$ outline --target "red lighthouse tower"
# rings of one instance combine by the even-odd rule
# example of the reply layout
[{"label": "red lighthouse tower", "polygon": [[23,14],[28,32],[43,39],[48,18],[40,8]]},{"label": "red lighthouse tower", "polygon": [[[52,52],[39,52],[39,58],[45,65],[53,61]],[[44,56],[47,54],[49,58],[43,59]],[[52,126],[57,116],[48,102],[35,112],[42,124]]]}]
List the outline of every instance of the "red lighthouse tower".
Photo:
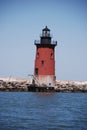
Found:
[{"label": "red lighthouse tower", "polygon": [[34,43],[36,46],[36,52],[35,65],[34,72],[35,78],[36,76],[40,84],[44,84],[50,87],[50,86],[54,86],[55,84],[55,46],[57,45],[57,41],[53,41],[52,43],[51,38],[52,38],[50,34],[50,29],[48,29],[47,25],[42,31],[41,38],[40,36],[40,40],[39,42],[35,40],[35,43]]}]

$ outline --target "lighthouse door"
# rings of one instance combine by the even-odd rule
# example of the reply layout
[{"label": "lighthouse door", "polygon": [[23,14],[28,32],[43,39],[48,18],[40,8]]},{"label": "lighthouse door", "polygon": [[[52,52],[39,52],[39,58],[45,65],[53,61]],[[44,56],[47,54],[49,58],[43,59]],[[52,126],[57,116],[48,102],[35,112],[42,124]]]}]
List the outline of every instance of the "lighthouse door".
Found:
[{"label": "lighthouse door", "polygon": [[35,68],[35,75],[38,75],[38,68]]}]

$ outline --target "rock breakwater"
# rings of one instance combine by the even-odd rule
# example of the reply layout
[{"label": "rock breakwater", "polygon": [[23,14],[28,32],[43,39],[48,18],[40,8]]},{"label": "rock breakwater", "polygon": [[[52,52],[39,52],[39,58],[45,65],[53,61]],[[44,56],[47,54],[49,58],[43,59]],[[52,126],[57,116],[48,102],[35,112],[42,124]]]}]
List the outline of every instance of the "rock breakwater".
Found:
[{"label": "rock breakwater", "polygon": [[22,79],[10,78],[12,79],[6,78],[0,78],[0,91],[28,91],[28,87],[30,83],[30,80],[26,79]]},{"label": "rock breakwater", "polygon": [[[29,91],[29,88],[32,84],[32,79],[24,79],[10,78],[11,79],[7,78],[0,78],[0,91],[14,91],[12,92],[17,91]],[[56,80],[56,84],[54,88],[54,91],[57,92],[87,92],[87,81],[81,81],[83,82],[79,81],[62,81]]]},{"label": "rock breakwater", "polygon": [[87,81],[58,81],[57,79],[55,89],[57,92],[87,92]]}]

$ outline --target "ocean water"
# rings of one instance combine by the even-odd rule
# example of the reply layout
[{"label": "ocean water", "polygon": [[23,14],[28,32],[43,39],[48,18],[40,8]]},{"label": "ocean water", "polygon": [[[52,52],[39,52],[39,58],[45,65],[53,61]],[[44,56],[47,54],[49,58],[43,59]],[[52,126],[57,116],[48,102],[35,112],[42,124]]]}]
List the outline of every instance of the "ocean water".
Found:
[{"label": "ocean water", "polygon": [[0,130],[87,130],[87,94],[85,93],[43,93],[21,92],[0,92]]}]

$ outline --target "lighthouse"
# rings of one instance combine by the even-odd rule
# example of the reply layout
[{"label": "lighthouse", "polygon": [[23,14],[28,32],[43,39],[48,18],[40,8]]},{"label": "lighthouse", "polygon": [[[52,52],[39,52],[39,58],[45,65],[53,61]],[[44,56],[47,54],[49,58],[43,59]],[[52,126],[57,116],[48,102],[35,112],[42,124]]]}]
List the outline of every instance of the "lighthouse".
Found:
[{"label": "lighthouse", "polygon": [[53,41],[51,40],[52,38],[50,33],[50,29],[48,29],[47,25],[43,30],[42,28],[42,33],[40,37],[40,39],[38,42],[36,39],[34,43],[36,47],[35,65],[34,66],[34,75],[38,81],[39,84],[41,85],[45,85],[49,87],[54,87],[55,85],[56,76],[55,75],[55,46],[57,45],[57,41]]}]

